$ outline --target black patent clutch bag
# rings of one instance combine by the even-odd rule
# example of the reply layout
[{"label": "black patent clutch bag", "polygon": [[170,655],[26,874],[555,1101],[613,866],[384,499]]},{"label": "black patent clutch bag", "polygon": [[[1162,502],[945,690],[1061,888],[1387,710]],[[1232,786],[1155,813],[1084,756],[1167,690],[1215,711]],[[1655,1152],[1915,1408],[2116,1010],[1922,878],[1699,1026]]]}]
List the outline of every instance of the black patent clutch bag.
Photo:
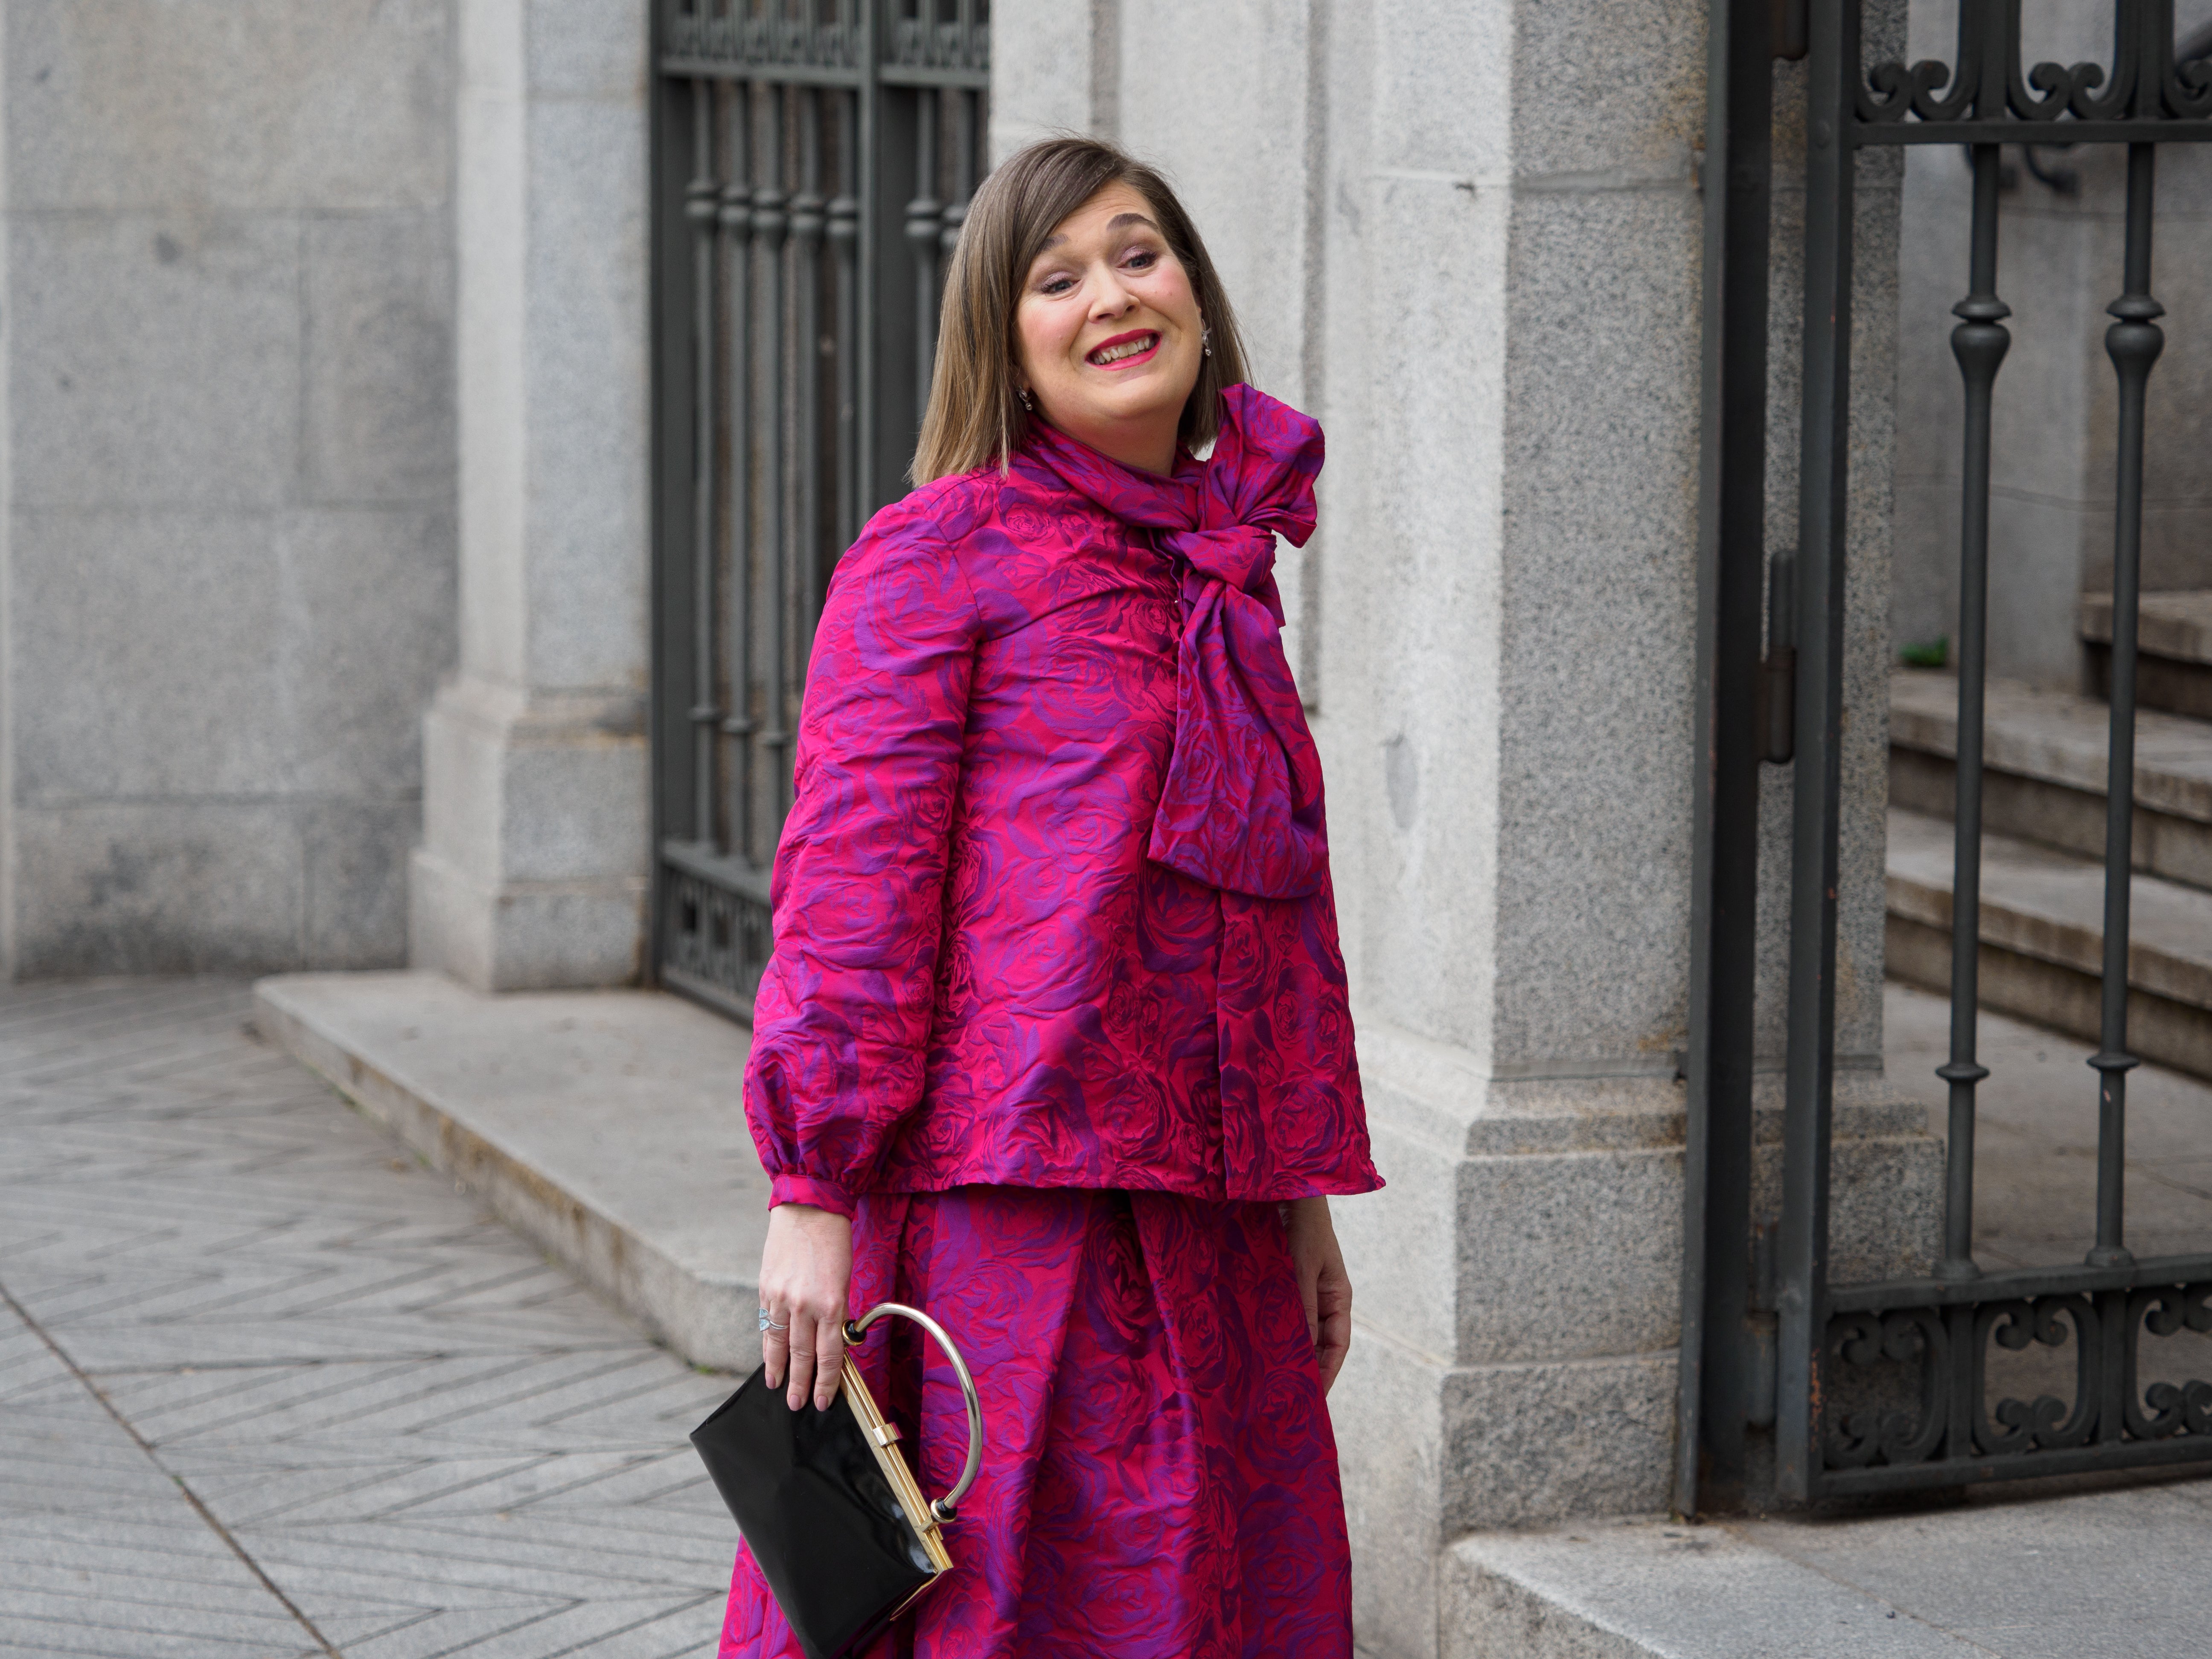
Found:
[{"label": "black patent clutch bag", "polygon": [[898,1448],[899,1431],[883,1418],[848,1352],[838,1399],[826,1413],[806,1406],[793,1413],[758,1369],[690,1436],[807,1659],[842,1659],[860,1650],[917,1601],[953,1565],[941,1535],[979,1472],[983,1444],[981,1402],[967,1366],[946,1333],[929,1316],[902,1304],[882,1303],[845,1327],[848,1346],[858,1345],[878,1320],[892,1314],[920,1324],[945,1351],[963,1388],[970,1439],[963,1474],[945,1498],[927,1502]]}]

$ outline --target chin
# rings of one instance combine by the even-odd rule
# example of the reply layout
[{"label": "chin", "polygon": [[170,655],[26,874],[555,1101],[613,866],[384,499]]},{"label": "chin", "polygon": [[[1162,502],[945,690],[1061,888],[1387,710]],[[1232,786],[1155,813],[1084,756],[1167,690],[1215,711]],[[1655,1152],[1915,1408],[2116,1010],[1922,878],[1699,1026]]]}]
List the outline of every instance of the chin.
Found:
[{"label": "chin", "polygon": [[1146,385],[1102,389],[1103,393],[1087,401],[1099,418],[1121,420],[1155,418],[1167,409],[1180,410],[1195,384],[1195,376],[1181,383],[1164,374]]}]

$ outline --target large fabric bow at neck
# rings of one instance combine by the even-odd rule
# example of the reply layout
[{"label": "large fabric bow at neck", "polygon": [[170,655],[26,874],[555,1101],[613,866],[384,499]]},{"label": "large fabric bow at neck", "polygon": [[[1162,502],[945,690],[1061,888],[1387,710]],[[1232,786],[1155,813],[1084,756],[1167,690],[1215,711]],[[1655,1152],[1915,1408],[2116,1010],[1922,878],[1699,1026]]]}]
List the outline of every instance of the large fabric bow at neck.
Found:
[{"label": "large fabric bow at neck", "polygon": [[1271,899],[1296,899],[1318,892],[1326,877],[1327,850],[1321,764],[1281,641],[1282,607],[1273,573],[1276,534],[1303,546],[1316,526],[1314,481],[1323,462],[1323,437],[1317,422],[1249,386],[1237,384],[1222,392],[1218,438],[1205,463],[1184,455],[1172,478],[1127,468],[1039,422],[1034,424],[1030,448],[1072,488],[1128,523],[1152,528],[1180,568],[1182,619],[1174,750],[1150,833],[1150,858],[1224,890]]}]

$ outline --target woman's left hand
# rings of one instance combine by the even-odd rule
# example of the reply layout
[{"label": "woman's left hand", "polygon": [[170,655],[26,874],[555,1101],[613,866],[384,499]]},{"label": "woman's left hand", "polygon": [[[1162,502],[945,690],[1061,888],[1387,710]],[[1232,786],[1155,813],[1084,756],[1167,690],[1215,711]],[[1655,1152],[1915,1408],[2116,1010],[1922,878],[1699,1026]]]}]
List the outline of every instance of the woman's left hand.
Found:
[{"label": "woman's left hand", "polygon": [[1325,1393],[1333,1386],[1348,1353],[1352,1292],[1325,1195],[1291,1200],[1285,1206],[1288,1237],[1310,1334],[1313,1342]]}]

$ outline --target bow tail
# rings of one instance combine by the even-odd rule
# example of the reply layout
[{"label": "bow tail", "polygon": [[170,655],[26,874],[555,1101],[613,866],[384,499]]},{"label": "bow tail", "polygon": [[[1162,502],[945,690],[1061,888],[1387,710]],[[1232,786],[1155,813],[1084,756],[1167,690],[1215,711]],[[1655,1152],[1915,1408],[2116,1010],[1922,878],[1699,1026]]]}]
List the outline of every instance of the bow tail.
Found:
[{"label": "bow tail", "polygon": [[1201,584],[1180,643],[1175,746],[1152,823],[1148,854],[1155,860],[1228,892],[1273,899],[1304,898],[1321,889],[1327,864],[1320,763],[1275,627],[1261,601],[1216,580]]}]

